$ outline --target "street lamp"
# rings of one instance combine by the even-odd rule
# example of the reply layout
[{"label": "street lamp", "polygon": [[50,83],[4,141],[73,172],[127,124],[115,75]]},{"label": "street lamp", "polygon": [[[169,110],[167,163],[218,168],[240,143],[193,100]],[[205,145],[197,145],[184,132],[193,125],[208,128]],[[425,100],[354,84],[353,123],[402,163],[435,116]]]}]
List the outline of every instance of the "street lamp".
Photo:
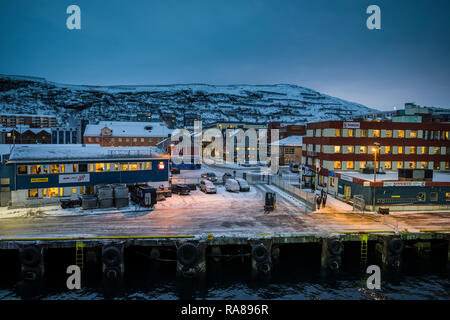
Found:
[{"label": "street lamp", "polygon": [[377,167],[376,166],[377,156],[377,152],[381,151],[380,150],[380,143],[376,142],[374,142],[375,147],[372,147],[372,150],[374,154],[374,177],[373,194],[373,209],[375,212],[375,189],[376,175],[376,171]]}]

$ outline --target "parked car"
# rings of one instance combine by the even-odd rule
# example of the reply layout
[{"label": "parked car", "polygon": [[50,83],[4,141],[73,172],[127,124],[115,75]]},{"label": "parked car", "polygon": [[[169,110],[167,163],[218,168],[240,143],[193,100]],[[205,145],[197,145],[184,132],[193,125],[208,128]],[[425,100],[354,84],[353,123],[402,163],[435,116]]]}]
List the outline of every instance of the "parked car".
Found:
[{"label": "parked car", "polygon": [[216,182],[218,179],[216,175],[214,174],[216,173],[210,172],[206,172],[208,173],[203,173],[201,176],[201,178],[206,179],[212,182]]},{"label": "parked car", "polygon": [[190,189],[187,185],[183,184],[178,184],[180,185],[173,185],[172,188],[172,193],[177,193],[181,195],[186,195],[190,194]]},{"label": "parked car", "polygon": [[170,172],[173,174],[180,174],[180,170],[181,169],[177,168],[174,167],[170,169]]},{"label": "parked car", "polygon": [[234,177],[231,175],[233,174],[228,173],[224,173],[224,175],[222,177],[222,181],[225,183],[227,179]]},{"label": "parked car", "polygon": [[204,179],[200,181],[200,190],[206,193],[216,193],[217,191],[215,186],[211,181]]},{"label": "parked car", "polygon": [[248,183],[245,179],[239,178],[234,179],[237,181],[240,187],[240,191],[247,192],[250,190],[250,187]]},{"label": "parked car", "polygon": [[235,179],[229,178],[226,181],[225,186],[226,190],[232,192],[239,192],[240,188],[239,184]]}]

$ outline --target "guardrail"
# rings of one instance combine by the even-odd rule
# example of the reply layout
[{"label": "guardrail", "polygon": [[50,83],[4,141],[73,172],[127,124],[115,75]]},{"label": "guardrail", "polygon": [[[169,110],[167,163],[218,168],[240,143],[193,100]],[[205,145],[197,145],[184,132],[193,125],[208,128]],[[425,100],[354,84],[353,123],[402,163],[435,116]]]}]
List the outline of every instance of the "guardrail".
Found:
[{"label": "guardrail", "polygon": [[290,193],[304,202],[313,210],[315,209],[315,194],[307,192],[297,187],[287,183],[280,180],[278,176],[270,176],[270,184],[273,184],[282,189]]}]

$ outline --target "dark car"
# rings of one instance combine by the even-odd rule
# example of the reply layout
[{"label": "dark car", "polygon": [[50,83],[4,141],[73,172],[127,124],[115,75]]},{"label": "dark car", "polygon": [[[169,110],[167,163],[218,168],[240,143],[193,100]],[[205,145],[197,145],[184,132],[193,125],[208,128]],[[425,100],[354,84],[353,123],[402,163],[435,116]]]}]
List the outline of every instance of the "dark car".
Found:
[{"label": "dark car", "polygon": [[222,176],[222,180],[225,184],[226,182],[226,180],[233,177],[232,174],[228,173],[226,173]]},{"label": "dark car", "polygon": [[214,174],[216,173],[209,172],[208,173],[204,173],[200,176],[204,179],[206,179],[212,182],[216,182],[218,179],[216,175]]},{"label": "dark car", "polygon": [[176,193],[182,195],[186,195],[190,194],[190,190],[189,186],[185,185],[186,184],[183,184],[179,185],[173,185],[172,188],[172,193]]},{"label": "dark car", "polygon": [[178,168],[171,168],[170,171],[172,174],[180,174],[180,169]]}]

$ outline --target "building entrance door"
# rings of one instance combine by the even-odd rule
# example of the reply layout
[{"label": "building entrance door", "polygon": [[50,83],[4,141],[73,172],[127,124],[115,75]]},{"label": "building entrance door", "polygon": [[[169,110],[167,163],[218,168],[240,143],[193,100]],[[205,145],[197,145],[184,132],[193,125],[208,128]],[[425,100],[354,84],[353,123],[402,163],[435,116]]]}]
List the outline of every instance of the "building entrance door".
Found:
[{"label": "building entrance door", "polygon": [[351,187],[346,185],[344,187],[344,195],[346,200],[350,200],[351,198]]}]

